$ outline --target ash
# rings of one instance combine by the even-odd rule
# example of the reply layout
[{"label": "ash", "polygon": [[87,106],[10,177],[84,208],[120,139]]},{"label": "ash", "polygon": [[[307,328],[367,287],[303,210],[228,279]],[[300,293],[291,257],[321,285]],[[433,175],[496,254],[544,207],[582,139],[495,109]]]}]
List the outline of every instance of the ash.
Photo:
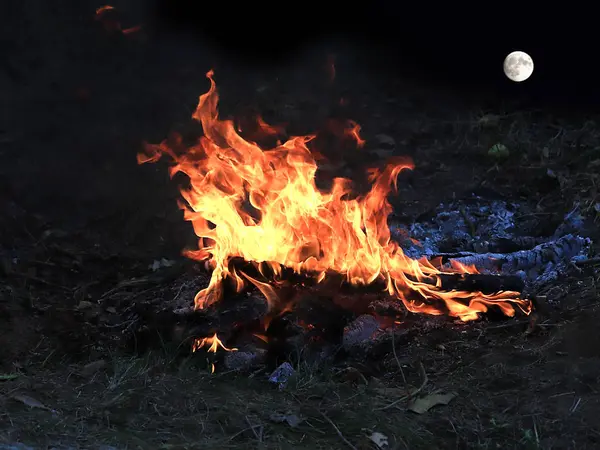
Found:
[{"label": "ash", "polygon": [[523,234],[525,226],[518,226],[518,218],[527,215],[525,208],[518,204],[501,200],[489,200],[473,194],[467,199],[441,204],[427,217],[408,225],[396,223],[392,218],[390,224],[392,236],[400,245],[405,253],[412,258],[428,258],[441,257],[449,268],[451,260],[467,265],[474,265],[482,273],[520,275],[525,281],[528,292],[546,283],[557,279],[573,264],[588,257],[591,241],[584,234],[585,219],[577,206],[565,216],[563,221],[550,236],[543,237]]}]

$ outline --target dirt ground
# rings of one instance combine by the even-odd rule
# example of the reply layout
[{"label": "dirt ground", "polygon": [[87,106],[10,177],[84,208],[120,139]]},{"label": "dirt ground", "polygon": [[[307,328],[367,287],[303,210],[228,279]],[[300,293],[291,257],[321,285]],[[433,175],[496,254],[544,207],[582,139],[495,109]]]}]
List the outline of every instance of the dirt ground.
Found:
[{"label": "dirt ground", "polygon": [[[528,319],[486,320],[466,324],[435,320],[399,341],[391,351],[330,366],[296,362],[296,375],[282,391],[267,382],[264,371],[248,375],[219,370],[212,375],[204,353],[182,354],[165,335],[135,352],[110,330],[126,321],[127,302],[157,301],[157,293],[147,287],[153,277],[169,289],[180,288],[181,278],[193,273],[193,264],[184,260],[180,251],[195,240],[176,205],[177,189],[163,164],[137,166],[136,155],[143,141],[158,142],[171,131],[196,132],[190,118],[199,96],[209,88],[204,73],[214,67],[225,115],[260,111],[268,122],[287,124],[291,135],[315,131],[332,115],[358,121],[367,143],[380,133],[394,138],[397,153],[414,157],[416,170],[403,179],[393,203],[399,215],[414,218],[440,202],[481,188],[529,204],[541,235],[556,225],[577,201],[589,221],[588,234],[599,243],[600,130],[597,117],[522,109],[511,102],[483,104],[446,89],[431,87],[362,67],[358,52],[347,45],[322,45],[298,55],[293,65],[260,69],[240,65],[195,42],[172,38],[155,39],[143,29],[126,34],[108,30],[105,22],[95,19],[96,4],[82,1],[75,11],[64,2],[46,2],[35,13],[15,5],[8,13],[9,47],[0,72],[2,95],[8,106],[0,133],[0,449],[20,442],[35,448],[358,448],[379,448],[369,437],[381,432],[391,449],[500,448],[583,449],[600,447],[600,338],[598,334],[600,262],[574,266],[567,275],[543,290],[534,323]],[[456,393],[452,401],[419,415],[407,409],[406,391],[421,386],[421,394]],[[104,300],[132,280],[145,280],[114,304]],[[162,257],[178,262],[158,277],[148,267]],[[511,151],[505,159],[495,159],[487,151],[499,141]],[[144,15],[124,14],[122,28],[138,25]],[[335,82],[331,83],[328,55],[336,51]],[[298,424],[275,420],[273,412],[300,420]]]}]

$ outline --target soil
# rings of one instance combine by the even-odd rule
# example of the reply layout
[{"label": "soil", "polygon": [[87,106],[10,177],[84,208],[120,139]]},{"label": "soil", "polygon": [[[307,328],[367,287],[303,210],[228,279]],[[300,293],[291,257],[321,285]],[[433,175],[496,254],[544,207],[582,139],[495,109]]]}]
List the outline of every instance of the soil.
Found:
[{"label": "soil", "polygon": [[[362,53],[348,44],[328,43],[304,51],[284,66],[239,64],[197,41],[142,30],[122,33],[145,20],[139,1],[111,18],[123,22],[119,30],[94,16],[98,5],[82,0],[76,8],[62,1],[41,3],[33,11],[13,3],[5,23],[11,37],[0,75],[7,108],[0,135],[0,449],[20,442],[35,448],[378,448],[373,432],[385,435],[388,448],[597,448],[600,444],[600,341],[598,337],[600,262],[573,266],[568,274],[539,291],[535,317],[458,323],[442,318],[427,318],[379,352],[344,359],[331,366],[295,360],[295,375],[283,390],[269,384],[266,372],[239,373],[218,369],[213,375],[205,352],[189,353],[178,348],[178,330],[160,328],[160,317],[147,320],[152,339],[133,344],[126,331],[134,310],[175,298],[183,306],[192,305],[194,293],[207,282],[206,272],[180,254],[196,240],[176,203],[178,192],[163,163],[137,166],[136,155],[144,141],[159,142],[174,130],[191,137],[200,131],[190,118],[198,97],[209,88],[204,73],[215,68],[223,115],[239,116],[259,110],[268,123],[285,124],[290,136],[322,129],[331,117],[349,118],[360,124],[367,151],[376,150],[377,135],[385,134],[395,142],[394,153],[413,157],[417,169],[400,179],[398,195],[391,199],[397,215],[414,219],[444,200],[477,190],[518,200],[531,206],[530,220],[541,234],[554,228],[577,202],[589,221],[587,233],[598,243],[600,140],[596,116],[524,110],[509,102],[484,105],[449,90],[367,68]],[[455,392],[453,400],[420,414],[410,411],[411,389],[421,386],[419,396]],[[369,157],[345,153],[337,156],[345,173],[357,177]],[[496,159],[487,151],[499,141],[510,150],[506,158]],[[150,266],[163,258],[176,263],[153,271]],[[332,50],[336,53],[334,83],[328,61]]]}]

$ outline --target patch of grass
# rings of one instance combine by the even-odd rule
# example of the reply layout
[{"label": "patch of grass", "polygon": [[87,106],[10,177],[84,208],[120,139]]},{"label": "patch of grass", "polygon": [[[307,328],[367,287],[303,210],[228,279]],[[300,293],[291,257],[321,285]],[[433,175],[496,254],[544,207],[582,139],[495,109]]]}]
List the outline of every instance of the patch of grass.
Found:
[{"label": "patch of grass", "polygon": [[[31,393],[27,382],[11,381],[13,389],[26,391],[57,411],[54,415],[46,411],[28,410],[20,404],[8,400],[3,422],[9,424],[5,440],[41,445],[62,443],[83,446],[113,445],[119,448],[240,448],[300,448],[315,449],[348,448],[348,443],[357,448],[376,448],[368,437],[374,430],[388,436],[391,448],[429,448],[427,434],[405,413],[398,411],[382,411],[377,408],[391,401],[378,384],[338,380],[334,379],[335,371],[303,363],[297,365],[296,374],[282,390],[268,382],[264,373],[250,378],[247,374],[227,373],[210,375],[202,356],[197,355],[175,362],[158,354],[137,358],[115,355],[105,370],[85,379],[79,377],[71,370],[46,369],[35,374],[38,392]],[[296,427],[273,420],[273,414],[297,416],[301,421]],[[1,386],[5,394],[6,383]]]}]

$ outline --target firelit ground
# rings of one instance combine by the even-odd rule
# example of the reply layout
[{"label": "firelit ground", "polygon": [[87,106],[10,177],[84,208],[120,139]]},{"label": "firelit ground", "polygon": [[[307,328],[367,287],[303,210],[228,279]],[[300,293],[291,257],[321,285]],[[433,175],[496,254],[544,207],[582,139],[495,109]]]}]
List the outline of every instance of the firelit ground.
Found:
[{"label": "firelit ground", "polygon": [[[206,90],[205,72],[215,67],[226,111],[239,112],[255,107],[271,122],[289,122],[292,134],[312,132],[331,114],[352,118],[363,126],[363,137],[373,143],[377,134],[385,134],[395,142],[395,153],[413,155],[417,169],[401,181],[395,209],[410,218],[480,186],[532,204],[531,218],[538,221],[540,232],[554,229],[577,200],[592,222],[597,213],[600,134],[593,118],[552,116],[548,113],[497,109],[486,110],[453,94],[361,69],[350,60],[351,49],[339,52],[334,86],[321,71],[328,52],[320,48],[299,57],[294,67],[253,71],[222,60],[196,44],[108,35],[93,17],[96,6],[83,1],[75,10],[53,3],[15,11],[22,20],[5,22],[17,38],[1,75],[11,115],[2,129],[0,255],[2,262],[0,293],[0,447],[19,441],[34,447],[65,448],[189,448],[377,448],[370,438],[376,432],[387,436],[389,448],[596,448],[600,439],[600,344],[597,334],[599,266],[593,263],[577,268],[542,292],[548,301],[534,326],[517,321],[440,325],[436,321],[387,353],[333,367],[311,366],[299,361],[294,379],[281,391],[267,382],[265,374],[210,373],[204,353],[181,358],[166,337],[142,354],[132,354],[110,331],[128,319],[127,302],[98,303],[117,286],[126,286],[132,302],[156,302],[156,285],[171,289],[182,279],[181,264],[153,273],[149,266],[161,258],[180,260],[179,251],[195,239],[174,203],[178,193],[161,166],[138,167],[134,158],[142,140],[159,141],[173,128],[192,134],[198,130],[188,121],[198,95]],[[458,395],[447,405],[438,405],[421,415],[408,411],[403,398],[412,386],[422,386],[421,395],[454,392]],[[360,154],[342,157],[346,169],[359,171],[364,162]],[[504,159],[495,159],[487,150],[500,141],[510,150]],[[182,298],[191,300],[194,286],[179,285]],[[594,224],[589,234],[600,240]]]}]

